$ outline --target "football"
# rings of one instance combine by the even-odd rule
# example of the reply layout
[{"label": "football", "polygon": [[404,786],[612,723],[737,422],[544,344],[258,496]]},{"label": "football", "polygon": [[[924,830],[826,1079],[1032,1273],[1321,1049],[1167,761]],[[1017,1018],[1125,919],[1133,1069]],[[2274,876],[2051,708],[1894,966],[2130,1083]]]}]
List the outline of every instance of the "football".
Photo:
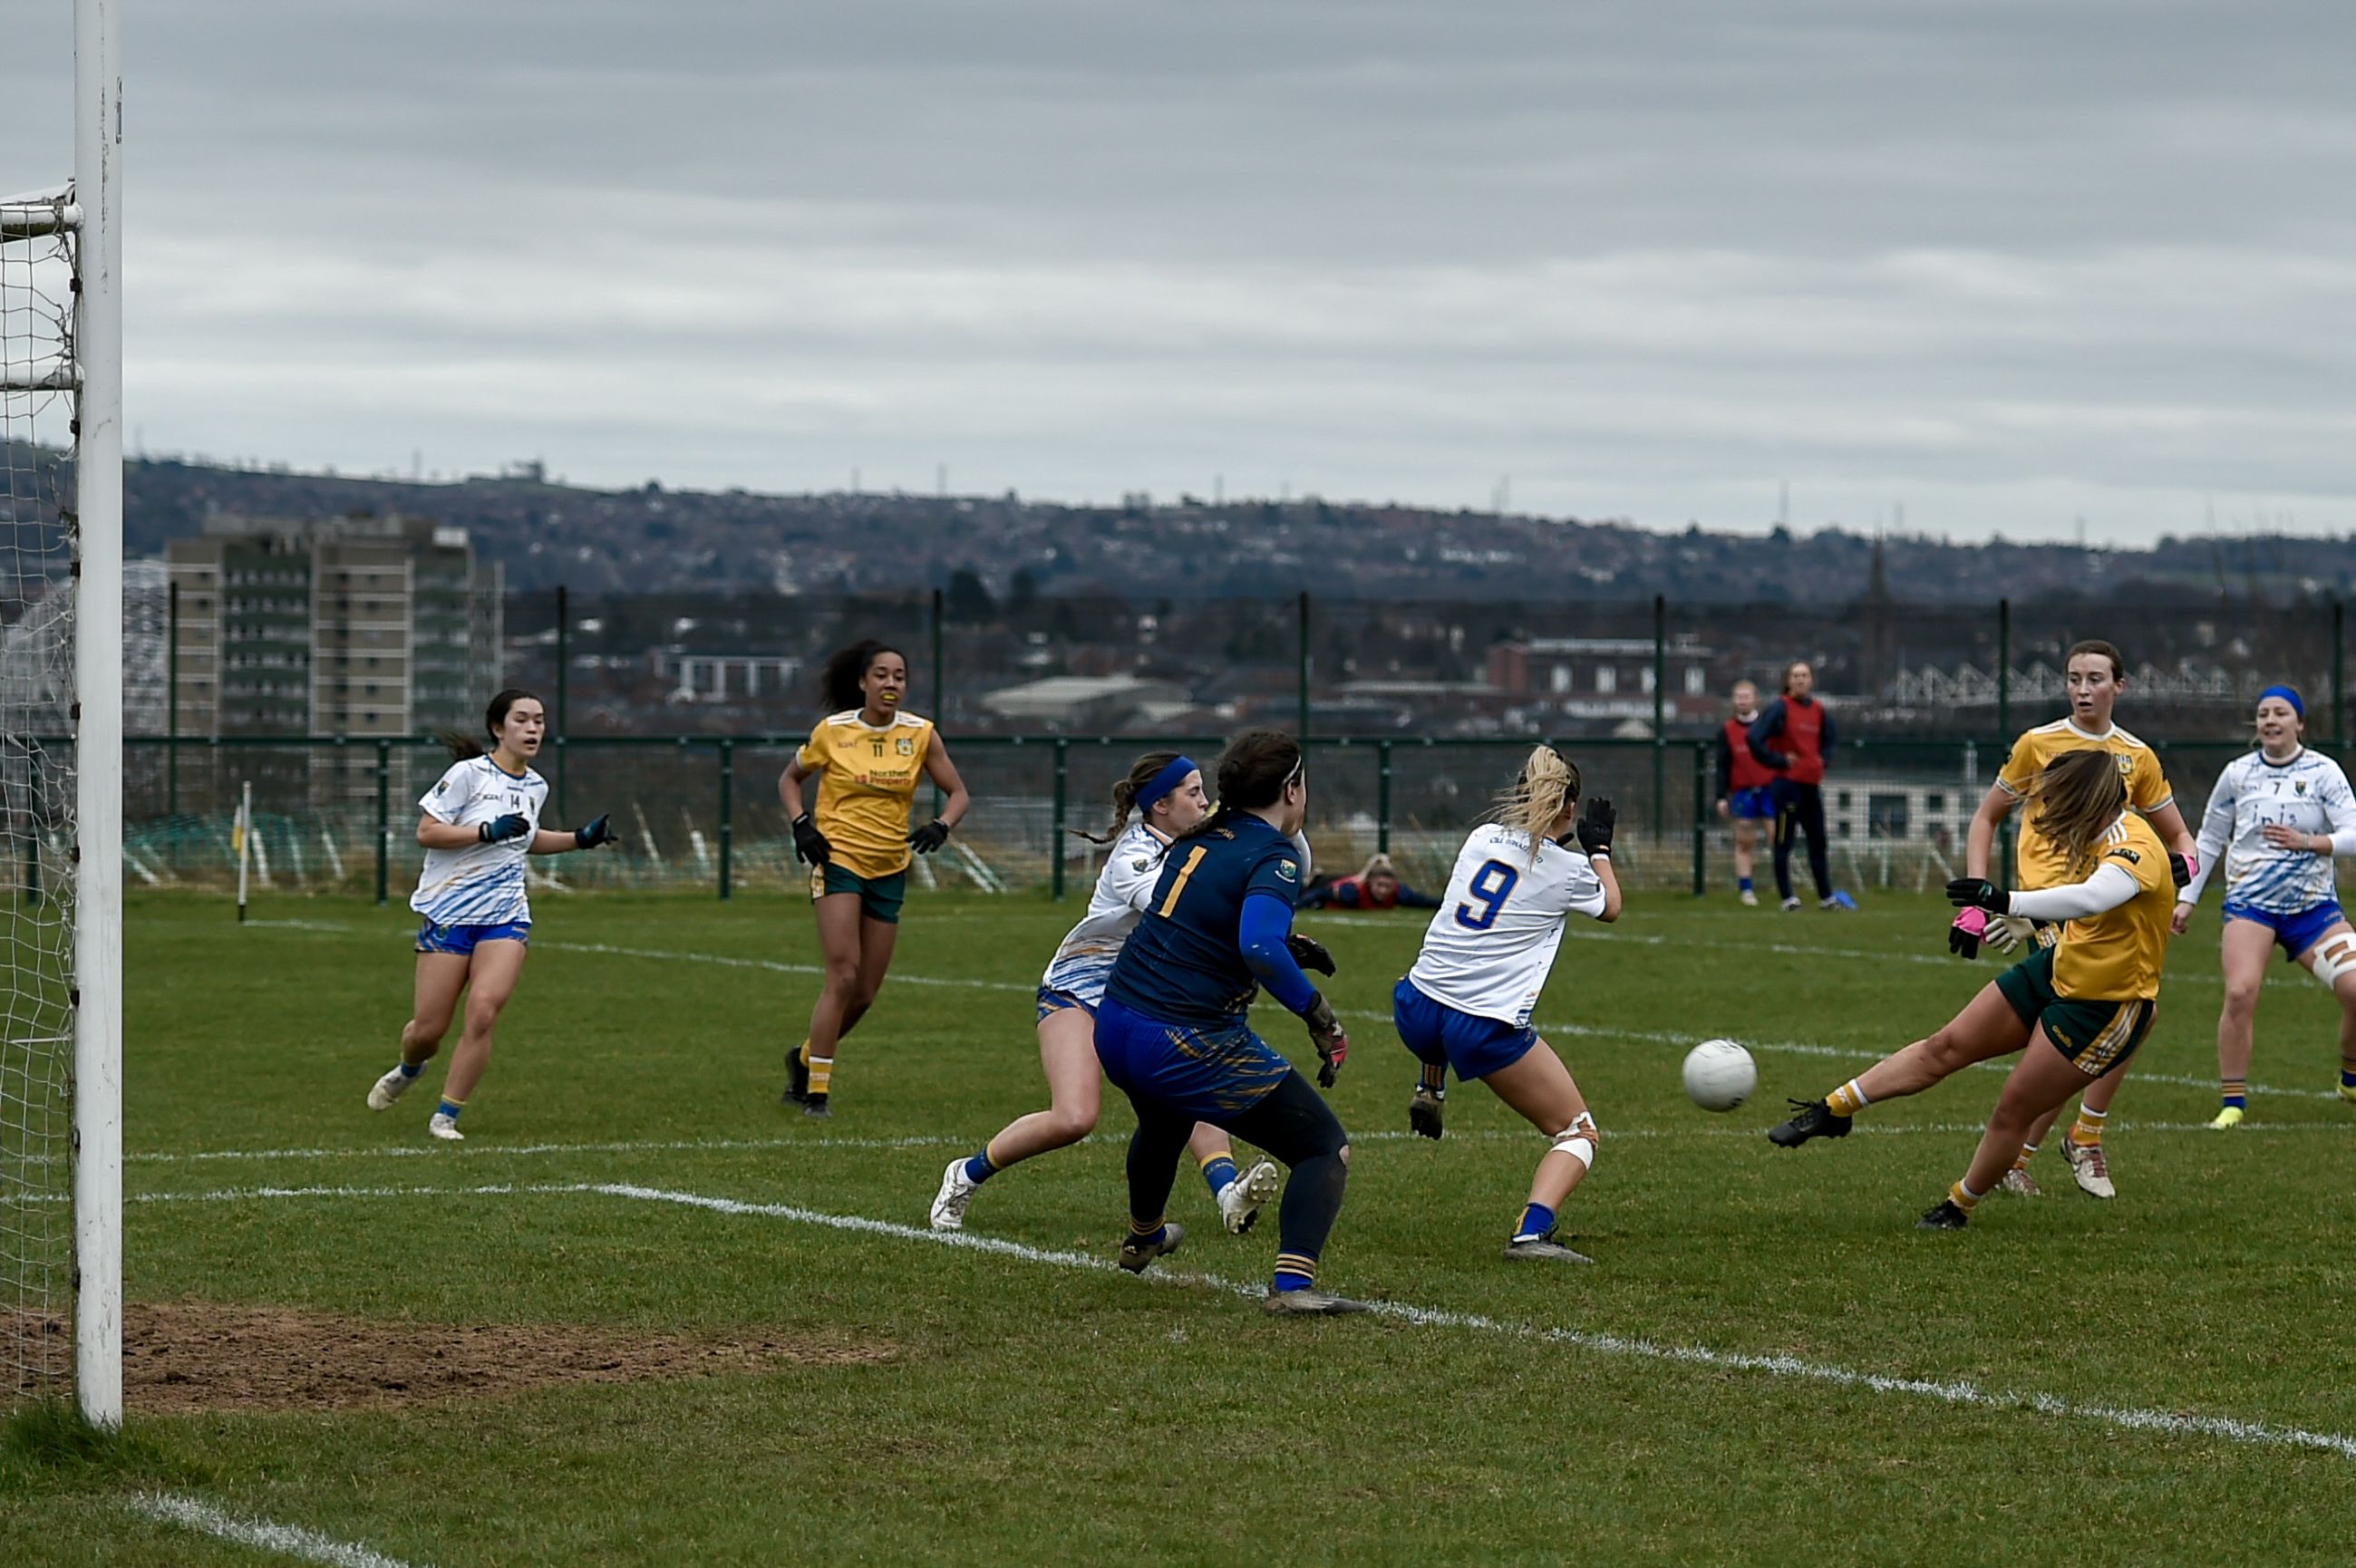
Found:
[{"label": "football", "polygon": [[1687,1054],[1683,1064],[1683,1082],[1689,1097],[1703,1109],[1717,1113],[1730,1112],[1743,1104],[1757,1086],[1757,1069],[1747,1049],[1730,1040],[1716,1039],[1701,1042]]}]

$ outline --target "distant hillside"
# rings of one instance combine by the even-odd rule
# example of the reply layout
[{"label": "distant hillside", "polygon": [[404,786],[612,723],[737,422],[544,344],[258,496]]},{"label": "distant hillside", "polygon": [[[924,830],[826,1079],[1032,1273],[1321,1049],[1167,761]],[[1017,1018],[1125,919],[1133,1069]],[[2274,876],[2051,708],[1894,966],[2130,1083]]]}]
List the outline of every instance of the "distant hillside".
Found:
[{"label": "distant hillside", "polygon": [[[153,459],[128,465],[127,541],[134,554],[156,554],[168,539],[195,535],[212,513],[293,518],[359,514],[425,516],[466,527],[519,591],[565,584],[583,592],[912,592],[944,585],[963,568],[1001,596],[1115,592],[1172,597],[1270,597],[1306,588],[1330,597],[1620,600],[1659,592],[1684,603],[1844,603],[1868,589],[1874,540],[1836,528],[1807,534],[1656,533],[1624,525],[1298,500],[1077,507],[1006,496],[939,498],[895,494],[766,495],[644,489],[601,491],[546,483],[531,475],[436,484],[221,468]],[[2346,592],[2356,579],[2356,539],[2166,539],[2150,550],[2099,550],[2060,545],[1954,545],[1914,536],[1884,540],[1887,593],[1901,603],[1959,603],[2078,596],[2108,600],[2134,583],[2166,583],[2178,592],[2296,597]]]}]

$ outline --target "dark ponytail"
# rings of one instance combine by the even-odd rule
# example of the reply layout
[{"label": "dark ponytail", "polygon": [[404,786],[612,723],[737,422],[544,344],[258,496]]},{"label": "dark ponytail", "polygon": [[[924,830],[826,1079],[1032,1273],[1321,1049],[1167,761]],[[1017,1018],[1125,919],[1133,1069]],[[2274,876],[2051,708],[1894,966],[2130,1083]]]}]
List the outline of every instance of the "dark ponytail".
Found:
[{"label": "dark ponytail", "polygon": [[865,700],[862,686],[864,677],[878,656],[891,653],[906,658],[902,651],[889,644],[873,638],[861,640],[830,656],[822,667],[820,679],[823,695],[830,711],[838,712],[862,708]]},{"label": "dark ponytail", "polygon": [[[503,688],[490,699],[485,713],[485,731],[495,746],[498,729],[518,700],[541,700],[536,694],[524,688]],[[483,756],[491,749],[482,740],[455,730],[435,731],[435,736],[449,751],[454,761],[463,761]]]},{"label": "dark ponytail", "polygon": [[1173,750],[1145,753],[1137,759],[1128,775],[1114,784],[1110,795],[1116,815],[1101,837],[1076,827],[1068,831],[1099,846],[1109,845],[1118,838],[1125,827],[1138,796],[1162,771],[1178,759],[1181,754]]},{"label": "dark ponytail", "polygon": [[1216,766],[1217,808],[1181,838],[1193,838],[1212,831],[1235,816],[1277,804],[1282,800],[1286,787],[1304,771],[1304,756],[1298,741],[1285,731],[1262,728],[1243,731],[1230,739]]}]

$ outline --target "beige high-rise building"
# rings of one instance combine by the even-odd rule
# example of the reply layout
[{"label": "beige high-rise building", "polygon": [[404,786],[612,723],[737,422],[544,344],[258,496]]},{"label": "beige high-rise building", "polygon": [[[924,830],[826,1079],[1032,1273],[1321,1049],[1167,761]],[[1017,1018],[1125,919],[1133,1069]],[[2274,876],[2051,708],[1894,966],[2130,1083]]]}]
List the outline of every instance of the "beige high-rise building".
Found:
[{"label": "beige high-rise building", "polygon": [[350,518],[308,523],[224,517],[208,520],[202,538],[172,541],[166,551],[172,582],[177,587],[177,731],[182,736],[412,736],[445,727],[471,732],[500,677],[503,572],[498,564],[477,561],[465,529],[412,518]]}]

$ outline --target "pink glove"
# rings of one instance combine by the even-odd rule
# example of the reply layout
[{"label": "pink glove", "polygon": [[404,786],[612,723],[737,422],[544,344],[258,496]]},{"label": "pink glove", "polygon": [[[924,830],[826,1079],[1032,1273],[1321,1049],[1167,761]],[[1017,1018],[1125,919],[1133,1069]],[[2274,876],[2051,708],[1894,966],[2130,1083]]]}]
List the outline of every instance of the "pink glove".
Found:
[{"label": "pink glove", "polygon": [[1988,924],[1988,912],[1976,907],[1967,907],[1959,911],[1953,921],[1948,939],[1951,952],[1966,959],[1976,958]]}]

